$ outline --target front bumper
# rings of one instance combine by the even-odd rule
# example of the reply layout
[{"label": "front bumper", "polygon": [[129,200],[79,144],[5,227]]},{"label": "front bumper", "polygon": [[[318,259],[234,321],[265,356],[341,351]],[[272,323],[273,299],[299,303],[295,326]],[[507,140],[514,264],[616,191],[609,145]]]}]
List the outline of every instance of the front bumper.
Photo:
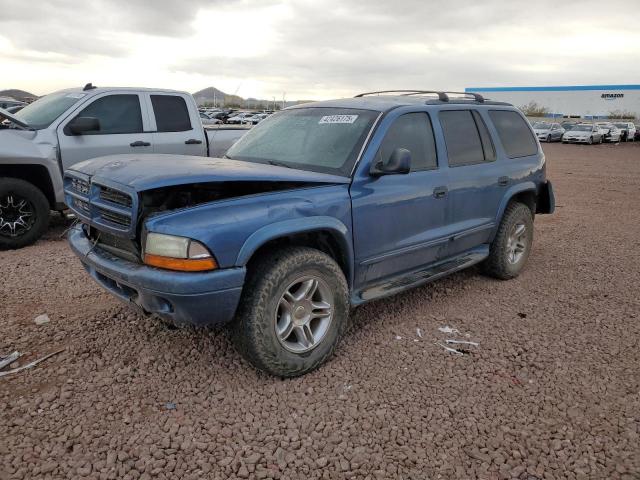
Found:
[{"label": "front bumper", "polygon": [[563,138],[562,141],[568,143],[588,143],[589,137],[576,137],[572,138]]},{"label": "front bumper", "polygon": [[221,324],[232,320],[238,305],[246,272],[246,268],[232,268],[206,272],[193,273],[168,271],[128,261],[99,248],[95,248],[80,226],[69,230],[68,239],[72,250],[80,259],[84,267],[97,283],[122,301],[148,314],[154,314],[178,324],[191,324],[199,326]]}]

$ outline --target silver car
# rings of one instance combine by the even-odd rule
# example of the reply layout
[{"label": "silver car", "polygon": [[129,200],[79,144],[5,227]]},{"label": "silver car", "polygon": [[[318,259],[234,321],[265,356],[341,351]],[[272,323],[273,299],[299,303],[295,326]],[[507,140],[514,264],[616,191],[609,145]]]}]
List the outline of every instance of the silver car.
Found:
[{"label": "silver car", "polygon": [[535,122],[532,127],[536,135],[541,142],[546,142],[561,141],[565,130],[559,123],[539,122]]},{"label": "silver car", "polygon": [[575,126],[569,131],[564,134],[562,138],[562,143],[586,143],[584,144],[603,143],[604,138],[603,134],[598,126],[594,124],[583,123]]}]

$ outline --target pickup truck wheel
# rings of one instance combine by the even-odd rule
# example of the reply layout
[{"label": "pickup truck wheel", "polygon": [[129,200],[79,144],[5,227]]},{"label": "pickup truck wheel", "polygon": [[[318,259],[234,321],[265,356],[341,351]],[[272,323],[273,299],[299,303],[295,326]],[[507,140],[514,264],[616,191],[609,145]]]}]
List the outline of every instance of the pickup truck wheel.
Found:
[{"label": "pickup truck wheel", "polygon": [[48,200],[38,188],[23,180],[11,178],[1,178],[0,183],[0,249],[17,249],[34,243],[44,232],[48,226],[50,209]]},{"label": "pickup truck wheel", "polygon": [[303,247],[295,247],[274,252],[259,261],[253,267],[245,287],[236,319],[231,326],[234,342],[244,357],[257,368],[281,377],[292,377],[304,374],[323,364],[333,353],[346,327],[349,308],[347,283],[341,269],[331,257],[317,250]]},{"label": "pickup truck wheel", "polygon": [[496,278],[506,280],[518,276],[524,267],[531,250],[533,239],[533,218],[531,210],[523,203],[513,202],[507,207],[493,242],[490,247],[490,254],[483,264],[483,268],[485,273]]}]

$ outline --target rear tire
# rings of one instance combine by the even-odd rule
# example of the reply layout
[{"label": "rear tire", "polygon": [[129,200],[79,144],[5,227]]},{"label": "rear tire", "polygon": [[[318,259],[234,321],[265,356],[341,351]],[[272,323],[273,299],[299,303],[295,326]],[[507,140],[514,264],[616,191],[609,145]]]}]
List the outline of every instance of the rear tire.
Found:
[{"label": "rear tire", "polygon": [[21,248],[31,244],[38,240],[46,230],[49,222],[50,205],[43,192],[30,183],[20,179],[12,178],[0,178],[0,250]]},{"label": "rear tire", "polygon": [[258,369],[280,377],[294,377],[310,372],[325,362],[330,358],[346,328],[349,309],[348,285],[341,269],[331,257],[317,250],[304,247],[296,247],[275,251],[258,260],[253,266],[249,277],[245,285],[235,321],[230,325],[234,342],[245,359]]},{"label": "rear tire", "polygon": [[504,280],[515,278],[520,274],[525,265],[531,250],[533,241],[533,215],[528,206],[518,202],[513,202],[508,205],[491,246],[489,255],[482,265],[484,273],[493,277]]}]

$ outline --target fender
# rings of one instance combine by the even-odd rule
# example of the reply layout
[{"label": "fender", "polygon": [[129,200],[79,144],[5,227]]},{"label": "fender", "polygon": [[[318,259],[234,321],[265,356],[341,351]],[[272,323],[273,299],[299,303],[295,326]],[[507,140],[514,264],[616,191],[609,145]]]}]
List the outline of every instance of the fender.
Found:
[{"label": "fender", "polygon": [[495,226],[492,233],[491,238],[492,240],[495,235],[500,224],[501,219],[508,204],[514,196],[520,193],[529,191],[537,195],[537,191],[536,184],[532,181],[528,181],[514,185],[507,190],[503,197],[499,207],[497,215],[495,221]]},{"label": "fender", "polygon": [[328,230],[335,234],[346,255],[347,267],[348,273],[347,278],[349,285],[353,285],[353,274],[354,270],[353,265],[354,257],[350,231],[343,223],[334,217],[324,216],[312,216],[314,217],[301,218],[283,221],[267,225],[259,229],[249,236],[239,251],[236,263],[237,266],[245,266],[255,251],[269,241],[295,234],[324,230]]}]

